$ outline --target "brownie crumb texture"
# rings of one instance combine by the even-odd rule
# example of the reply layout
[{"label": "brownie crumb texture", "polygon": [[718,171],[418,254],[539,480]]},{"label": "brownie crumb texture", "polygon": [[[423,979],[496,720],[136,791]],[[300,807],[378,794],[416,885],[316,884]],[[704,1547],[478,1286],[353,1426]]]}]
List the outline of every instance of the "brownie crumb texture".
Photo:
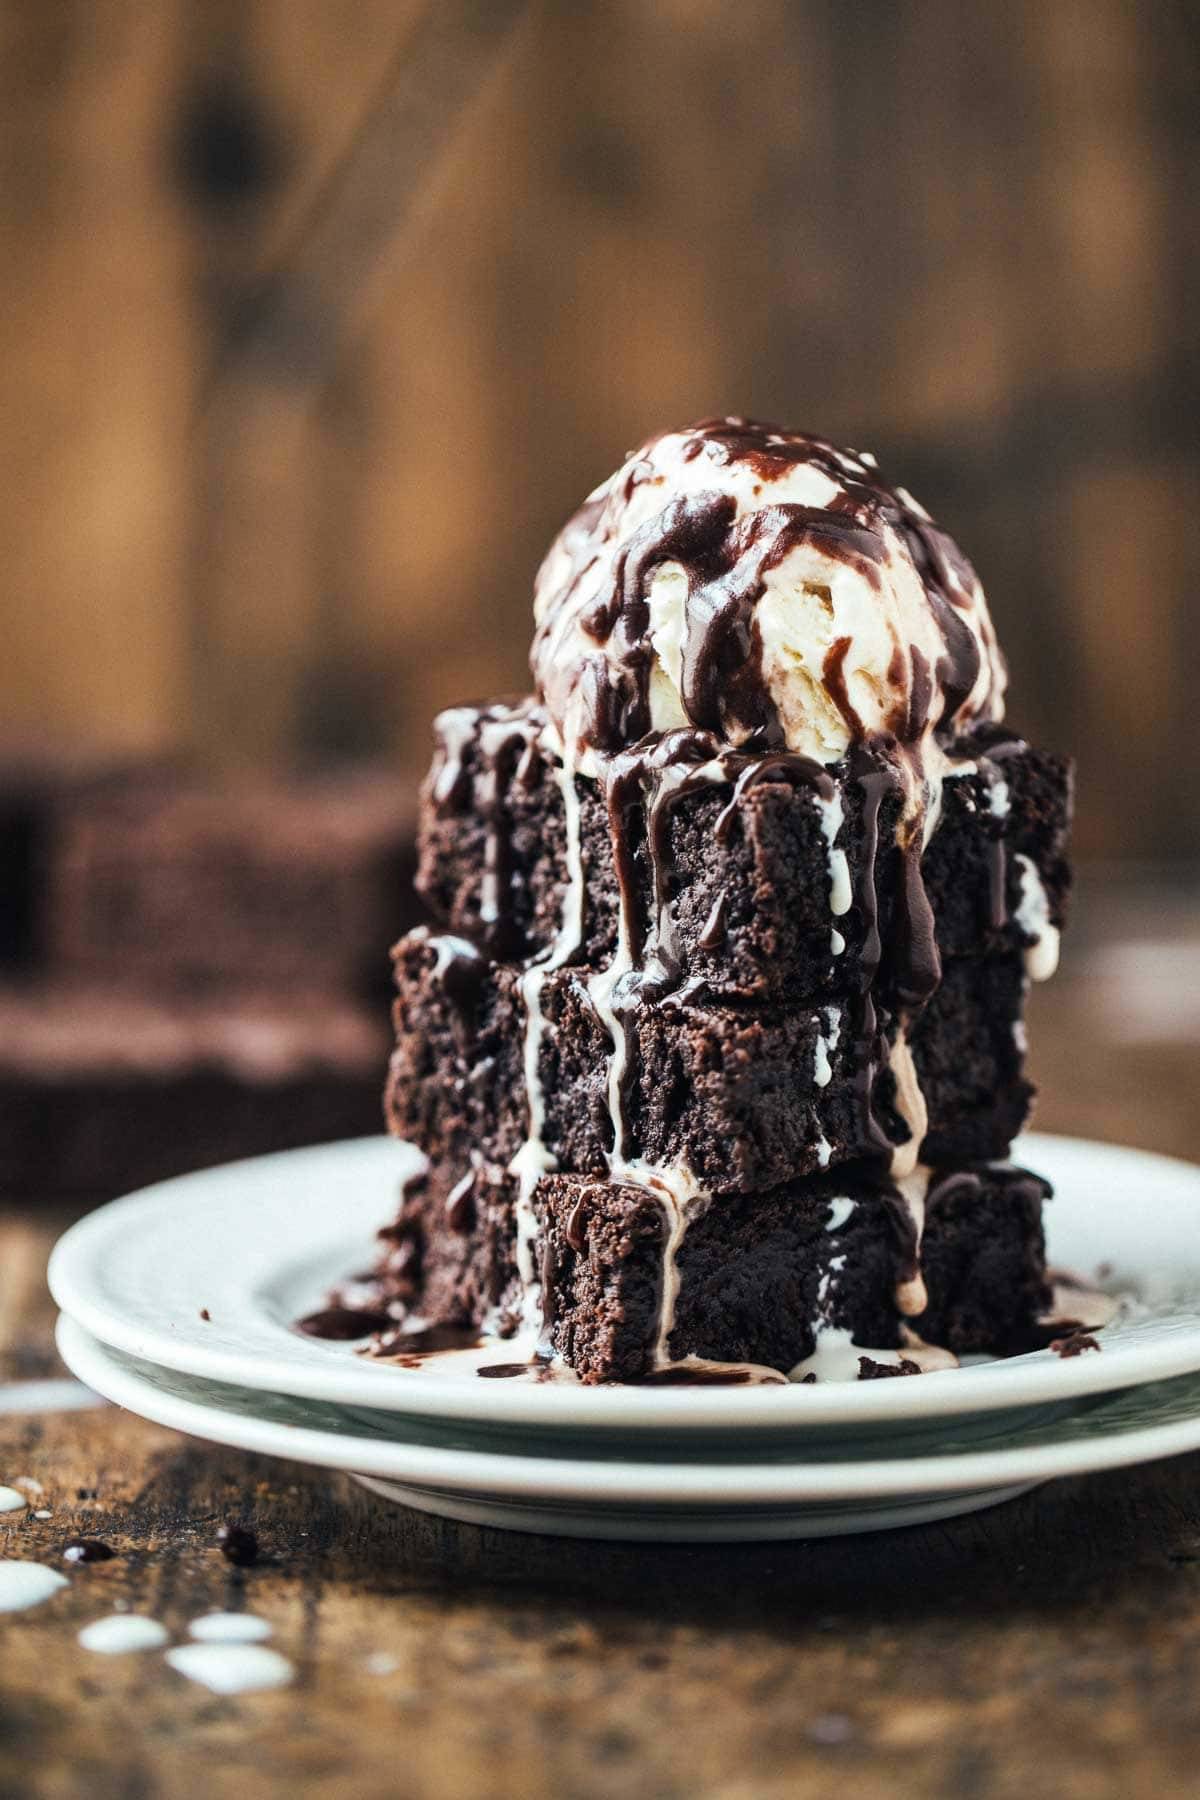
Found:
[{"label": "brownie crumb texture", "polygon": [[901,1376],[920,1375],[922,1371],[920,1365],[910,1359],[901,1357],[894,1363],[883,1363],[865,1355],[858,1358],[859,1380],[871,1380]]}]

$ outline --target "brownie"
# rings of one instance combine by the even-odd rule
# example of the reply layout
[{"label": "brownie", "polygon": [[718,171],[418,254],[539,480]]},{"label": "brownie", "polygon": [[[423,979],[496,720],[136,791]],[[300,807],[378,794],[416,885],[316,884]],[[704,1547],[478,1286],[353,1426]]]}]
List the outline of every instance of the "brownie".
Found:
[{"label": "brownie", "polygon": [[[835,808],[831,816],[802,758],[773,758],[760,778],[743,784],[704,782],[670,800],[662,825],[661,860],[670,872],[670,904],[680,981],[713,998],[781,1002],[862,991],[873,983],[880,945],[891,941],[904,865],[895,845],[903,800],[893,764],[865,754],[830,771]],[[560,762],[541,742],[541,709],[530,703],[514,708],[458,709],[439,720],[439,748],[421,799],[418,888],[437,919],[490,954],[513,960],[543,952],[559,933],[568,864]],[[992,730],[959,740],[954,751],[964,771],[944,782],[940,820],[921,866],[943,959],[1020,949],[1020,855],[1032,861],[1046,891],[1051,923],[1062,925],[1071,881],[1064,851],[1071,801],[1070,764]],[[611,962],[617,938],[618,884],[607,804],[597,780],[575,777],[586,888],[582,940],[575,960],[596,968]],[[647,917],[654,885],[644,821],[628,817],[637,913]],[[848,908],[832,913],[830,848],[846,856]],[[831,845],[825,829],[840,818]]]},{"label": "brownie", "polygon": [[[918,1262],[929,1304],[907,1321],[898,1309],[897,1291],[917,1266],[911,1218],[898,1193],[869,1171],[842,1171],[712,1200],[689,1224],[676,1258],[678,1288],[667,1346],[669,1357],[790,1370],[818,1353],[821,1333],[842,1333],[868,1356],[928,1342],[958,1352],[1020,1350],[1041,1341],[1037,1321],[1050,1302],[1044,1278],[1041,1204],[1050,1189],[1037,1177],[1007,1166],[935,1171],[929,1182]],[[665,1212],[655,1195],[643,1186],[563,1173],[540,1179],[532,1196],[538,1223],[536,1259],[546,1305],[548,1343],[587,1381],[644,1379],[652,1373],[662,1320]],[[515,1182],[478,1164],[451,1187],[431,1176],[412,1185],[379,1265],[380,1300],[401,1313],[418,1293],[422,1318],[438,1324],[514,1329],[519,1305],[512,1227]]]},{"label": "brownie", "polygon": [[[691,1357],[788,1371],[813,1353],[819,1320],[849,1331],[861,1345],[883,1348],[899,1342],[894,1295],[901,1250],[891,1207],[872,1192],[833,1230],[838,1185],[825,1179],[714,1200],[689,1226],[675,1264],[679,1285],[666,1351],[673,1363]],[[585,1379],[639,1380],[651,1372],[661,1322],[664,1211],[651,1192],[634,1186],[585,1185],[576,1177],[550,1176],[538,1189],[548,1243],[540,1265],[554,1273],[554,1303],[548,1329],[551,1343]]]},{"label": "brownie", "polygon": [[378,1233],[383,1247],[375,1269],[379,1303],[402,1317],[412,1309],[432,1324],[471,1329],[488,1326],[510,1334],[519,1324],[521,1294],[516,1265],[515,1207],[517,1180],[477,1157],[458,1170],[412,1177],[405,1185],[398,1218]]},{"label": "brownie", "polygon": [[224,1160],[373,1132],[378,1128],[380,1076],[387,1050],[376,1014],[346,1001],[154,1001],[117,990],[40,983],[0,990],[0,1182],[6,1201],[33,1198],[106,1199],[131,1188]]},{"label": "brownie", "polygon": [[922,855],[923,877],[936,918],[939,945],[944,958],[1025,946],[1027,942],[1016,920],[1021,901],[1020,856],[1032,863],[1047,897],[1049,922],[1061,931],[1067,923],[1073,872],[1066,855],[1073,805],[1074,771],[1071,759],[1036,749],[987,727],[957,741],[955,755],[978,759],[978,766],[943,783],[939,822]]},{"label": "brownie", "polygon": [[1023,1170],[974,1168],[943,1173],[930,1187],[920,1261],[930,1305],[913,1323],[918,1334],[931,1343],[946,1344],[959,1353],[1022,1351],[1041,1345],[1046,1338],[1037,1321],[1050,1307],[1051,1293],[1046,1277],[1040,1209],[1052,1190],[1044,1180]]},{"label": "brownie", "polygon": [[0,749],[0,1177],[6,1197],[98,1199],[205,1164],[379,1129],[379,1080],[386,1061],[387,943],[399,923],[414,923],[415,815],[399,783],[375,764],[325,776],[256,780],[252,787],[220,785],[177,759],[65,753],[24,745]]},{"label": "brownie", "polygon": [[47,876],[47,961],[57,975],[144,992],[241,995],[302,991],[364,999],[385,994],[388,968],[381,949],[401,923],[415,923],[420,910],[410,897],[415,858],[413,823],[402,785],[387,771],[366,767],[334,776],[219,787],[188,773],[109,784],[67,796],[57,810]]},{"label": "brownie", "polygon": [[48,972],[52,959],[51,922],[64,820],[90,808],[107,806],[111,795],[160,789],[178,778],[174,764],[154,759],[132,761],[25,745],[0,745],[0,964],[0,974],[6,979],[33,979]]},{"label": "brownie", "polygon": [[[898,1023],[861,998],[839,1008],[817,1005],[751,1010],[686,1002],[634,1005],[626,1020],[628,1063],[623,1091],[628,1140],[623,1151],[657,1164],[684,1165],[712,1192],[751,1191],[860,1156],[885,1157],[911,1134],[895,1108],[895,1084],[885,1057]],[[395,947],[397,1041],[387,1086],[386,1113],[393,1132],[418,1143],[437,1167],[462,1168],[474,1150],[495,1167],[507,1167],[528,1134],[524,1061],[526,1011],[518,969],[486,960],[464,942],[417,930]],[[1032,1089],[1023,1078],[1015,1031],[1024,992],[1019,956],[958,963],[911,1031],[913,1057],[930,1114],[925,1157],[981,1160],[1002,1155],[1027,1112]],[[546,1111],[543,1143],[560,1168],[604,1176],[614,1144],[606,1087],[611,1040],[576,969],[549,971],[541,995],[543,1021],[539,1066]]]},{"label": "brownie", "polygon": [[47,856],[53,808],[58,788],[56,773],[24,762],[6,767],[0,773],[0,869],[4,870],[0,887],[0,971],[7,975],[27,973],[44,961],[44,930]]},{"label": "brownie", "polygon": [[[1010,954],[986,958],[964,959],[944,965],[941,985],[907,1030],[913,1060],[928,1112],[928,1133],[921,1146],[921,1161],[933,1164],[1001,1158],[1029,1117],[1036,1089],[1024,1075],[1023,1012],[1026,984],[1021,956]],[[905,1127],[890,1105],[892,1074],[886,1069],[880,1075],[881,1091],[876,1103],[890,1139],[904,1142]]]}]

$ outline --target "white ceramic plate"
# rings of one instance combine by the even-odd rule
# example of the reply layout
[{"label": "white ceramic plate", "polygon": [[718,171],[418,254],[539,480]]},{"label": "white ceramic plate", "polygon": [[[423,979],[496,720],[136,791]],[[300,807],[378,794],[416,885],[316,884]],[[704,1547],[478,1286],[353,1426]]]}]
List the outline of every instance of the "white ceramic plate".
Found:
[{"label": "white ceramic plate", "polygon": [[1200,1374],[1081,1400],[1065,1416],[1057,1409],[1005,1430],[998,1415],[990,1448],[959,1448],[957,1421],[931,1422],[921,1441],[906,1440],[902,1450],[863,1458],[846,1449],[835,1459],[775,1456],[747,1461],[680,1456],[652,1461],[631,1460],[644,1437],[615,1441],[609,1455],[578,1457],[571,1452],[514,1454],[447,1447],[445,1427],[411,1418],[400,1438],[398,1418],[218,1384],[137,1362],[91,1337],[65,1316],[57,1327],[60,1354],[79,1379],[118,1404],[160,1424],[219,1443],[356,1474],[390,1497],[450,1516],[522,1529],[585,1535],[644,1536],[713,1535],[821,1535],[909,1523],[993,1503],[1046,1479],[1130,1464],[1200,1448]]},{"label": "white ceramic plate", "polygon": [[385,1138],[357,1140],[241,1162],[168,1181],[105,1207],[73,1226],[53,1252],[48,1279],[59,1306],[97,1339],[146,1363],[239,1386],[331,1402],[496,1425],[583,1429],[804,1430],[1044,1404],[1165,1378],[1200,1368],[1200,1169],[1171,1159],[1097,1143],[1031,1135],[1016,1145],[1013,1158],[1047,1174],[1057,1193],[1046,1214],[1050,1259],[1141,1301],[1141,1310],[1105,1329],[1102,1351],[1063,1361],[1049,1351],[904,1381],[761,1387],[586,1387],[576,1383],[478,1380],[478,1363],[512,1359],[509,1346],[434,1357],[415,1370],[364,1358],[351,1346],[302,1337],[292,1322],[320,1305],[328,1287],[370,1263],[374,1231],[394,1214],[401,1177],[414,1166],[412,1148]]},{"label": "white ceramic plate", "polygon": [[420,1511],[470,1524],[543,1535],[648,1542],[742,1542],[846,1536],[926,1524],[984,1510],[1024,1494],[1038,1483],[933,1498],[849,1503],[838,1506],[794,1506],[690,1510],[631,1506],[605,1510],[586,1503],[532,1505],[490,1496],[485,1498],[431,1491],[357,1474],[353,1479],[382,1499]]}]

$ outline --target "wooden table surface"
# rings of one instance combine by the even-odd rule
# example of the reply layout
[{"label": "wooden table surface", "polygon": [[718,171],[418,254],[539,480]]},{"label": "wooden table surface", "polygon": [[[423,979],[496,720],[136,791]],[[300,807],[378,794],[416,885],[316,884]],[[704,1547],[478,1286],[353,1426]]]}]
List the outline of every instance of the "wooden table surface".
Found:
[{"label": "wooden table surface", "polygon": [[[861,1538],[748,1547],[626,1546],[519,1536],[442,1522],[375,1502],[346,1479],[195,1443],[109,1409],[0,1417],[0,1482],[32,1477],[46,1489],[25,1513],[0,1515],[0,1554],[57,1562],[65,1540],[80,1532],[110,1540],[119,1557],[72,1571],[70,1585],[40,1608],[0,1618],[0,1795],[73,1796],[443,1796],[648,1796],[756,1800],[847,1792],[856,1797],[1196,1796],[1200,1782],[1200,1456],[1047,1486],[1003,1507],[954,1522]],[[1039,1124],[1199,1155],[1197,1022],[1183,1013],[1147,1036],[1120,960],[1094,956],[1037,1001],[1032,1031],[1045,1093]],[[176,1675],[156,1653],[105,1659],[78,1647],[78,1628],[121,1604],[159,1619],[177,1636],[204,1609],[248,1607],[273,1622],[275,1644],[298,1668],[293,1686],[222,1699]],[[0,1378],[28,1379],[57,1373],[42,1268],[60,1219],[28,1212],[0,1223]],[[263,1546],[258,1566],[234,1569],[213,1545],[218,1525],[231,1517],[251,1523]]]}]

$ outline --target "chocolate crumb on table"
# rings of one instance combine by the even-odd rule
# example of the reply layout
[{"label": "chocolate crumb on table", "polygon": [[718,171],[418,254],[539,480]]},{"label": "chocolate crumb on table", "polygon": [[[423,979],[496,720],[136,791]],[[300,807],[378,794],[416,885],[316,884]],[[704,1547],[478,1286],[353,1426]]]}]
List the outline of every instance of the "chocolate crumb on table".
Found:
[{"label": "chocolate crumb on table", "polygon": [[62,1552],[62,1560],[72,1564],[99,1563],[114,1559],[117,1553],[111,1546],[102,1540],[94,1538],[80,1537],[69,1540],[64,1546]]},{"label": "chocolate crumb on table", "polygon": [[256,1534],[248,1528],[238,1524],[226,1522],[221,1525],[216,1534],[216,1542],[222,1554],[231,1564],[241,1567],[253,1565],[259,1558],[259,1546]]},{"label": "chocolate crumb on table", "polygon": [[1052,1339],[1049,1348],[1061,1358],[1071,1358],[1089,1350],[1101,1351],[1102,1346],[1093,1334],[1081,1330],[1076,1330],[1063,1337]]}]

